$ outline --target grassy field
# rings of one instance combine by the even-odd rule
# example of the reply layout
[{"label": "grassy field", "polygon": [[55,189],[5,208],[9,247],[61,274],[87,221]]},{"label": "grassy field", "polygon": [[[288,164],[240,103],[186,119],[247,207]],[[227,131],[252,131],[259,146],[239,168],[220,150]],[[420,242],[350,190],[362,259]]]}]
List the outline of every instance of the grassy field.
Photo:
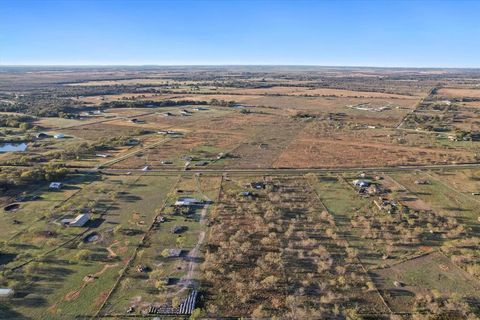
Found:
[{"label": "grassy field", "polygon": [[[42,219],[34,226],[8,242],[8,248],[15,248],[17,244],[28,248],[28,238],[32,242],[31,249],[24,252],[35,260],[20,268],[21,273],[5,271],[8,282],[17,281],[20,286],[19,290],[24,296],[18,310],[23,314],[45,319],[62,318],[66,315],[78,315],[80,310],[83,315],[94,315],[101,305],[105,296],[118,278],[118,272],[124,267],[140,242],[143,235],[152,223],[157,210],[162,204],[168,192],[173,185],[175,178],[124,176],[113,176],[98,182],[93,182],[62,203],[62,208],[69,208],[95,203],[92,207],[95,213],[87,228],[70,228],[60,227]],[[37,229],[50,231],[54,234],[45,235],[48,245],[42,245],[40,241],[45,240],[35,235]],[[23,261],[18,256],[8,264],[1,265],[4,271],[19,265]],[[85,239],[91,234],[97,235],[98,239],[90,243]],[[50,253],[48,252],[66,240],[67,244]],[[44,251],[33,251],[37,246]],[[61,199],[59,194],[56,199]]]},{"label": "grassy field", "polygon": [[[124,314],[129,307],[133,308],[135,314],[147,311],[149,307],[154,306],[161,307],[165,305],[174,306],[182,301],[191,290],[198,289],[200,276],[200,264],[203,258],[203,240],[205,236],[206,226],[205,221],[210,210],[211,202],[215,201],[218,190],[220,179],[215,177],[207,178],[190,176],[180,178],[168,196],[163,206],[156,211],[165,219],[145,238],[144,243],[136,254],[135,258],[125,272],[117,288],[109,298],[101,312],[104,316],[108,314],[119,315]],[[205,201],[206,204],[193,207],[187,211],[172,207],[179,196],[186,196]],[[172,250],[179,250],[179,256],[173,253]],[[139,271],[139,266],[143,267],[146,271]],[[177,226],[181,231],[173,232]]]}]

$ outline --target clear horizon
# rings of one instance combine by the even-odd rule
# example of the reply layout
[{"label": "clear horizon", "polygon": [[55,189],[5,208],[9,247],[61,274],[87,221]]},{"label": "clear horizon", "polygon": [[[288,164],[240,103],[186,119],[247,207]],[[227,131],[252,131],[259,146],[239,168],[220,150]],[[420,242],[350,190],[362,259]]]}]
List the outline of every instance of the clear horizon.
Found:
[{"label": "clear horizon", "polygon": [[326,68],[366,68],[389,69],[455,69],[478,70],[480,67],[443,67],[429,66],[425,67],[421,66],[390,66],[368,65],[316,65],[306,64],[304,65],[298,64],[226,64],[161,64],[0,64],[0,68],[5,67],[5,68],[14,67],[46,67],[44,68],[53,67],[63,67],[67,68],[72,67],[86,67],[84,68],[93,67],[103,67],[107,68],[122,67],[197,67],[303,67]]},{"label": "clear horizon", "polygon": [[120,0],[116,1],[64,0],[1,0],[0,5],[0,66],[256,66],[382,67],[389,68],[480,68],[480,63],[477,54],[479,50],[480,23],[477,14],[480,10],[480,2],[466,1],[225,1],[140,1]]}]

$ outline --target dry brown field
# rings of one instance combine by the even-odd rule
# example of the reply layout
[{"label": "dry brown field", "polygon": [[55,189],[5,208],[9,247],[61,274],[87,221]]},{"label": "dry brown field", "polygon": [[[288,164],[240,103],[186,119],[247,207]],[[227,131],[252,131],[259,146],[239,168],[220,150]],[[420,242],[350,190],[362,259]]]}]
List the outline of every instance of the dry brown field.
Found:
[{"label": "dry brown field", "polygon": [[480,88],[443,88],[438,91],[438,94],[443,96],[455,98],[480,98]]},{"label": "dry brown field", "polygon": [[280,168],[304,167],[311,168],[317,168],[324,167],[329,168],[352,167],[376,167],[380,163],[385,166],[419,165],[473,162],[474,158],[472,154],[460,151],[450,152],[443,150],[435,150],[415,148],[403,147],[396,145],[376,143],[366,143],[358,140],[346,139],[341,139],[337,140],[331,139],[298,139],[275,161],[274,166]]}]

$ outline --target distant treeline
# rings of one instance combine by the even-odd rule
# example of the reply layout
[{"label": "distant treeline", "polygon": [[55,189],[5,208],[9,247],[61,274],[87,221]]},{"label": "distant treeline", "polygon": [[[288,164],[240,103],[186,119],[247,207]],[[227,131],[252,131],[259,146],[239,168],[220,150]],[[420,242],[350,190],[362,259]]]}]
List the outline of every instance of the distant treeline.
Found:
[{"label": "distant treeline", "polygon": [[85,104],[82,102],[73,101],[72,99],[60,98],[55,96],[40,94],[33,94],[29,95],[23,95],[16,98],[12,103],[0,102],[0,112],[17,112],[40,117],[70,117],[80,109],[85,108]]},{"label": "distant treeline", "polygon": [[155,108],[190,105],[206,105],[229,106],[233,106],[236,102],[213,99],[209,101],[183,100],[166,100],[160,101],[146,100],[114,101],[102,103],[100,106],[94,105],[88,105],[87,103],[68,98],[60,98],[56,95],[42,94],[31,94],[16,97],[13,101],[5,102],[0,102],[0,112],[12,112],[23,113],[30,116],[47,117],[75,118],[79,117],[79,113],[83,111],[114,108]]},{"label": "distant treeline", "polygon": [[234,101],[229,101],[213,99],[209,101],[185,100],[180,100],[176,101],[174,100],[152,101],[147,100],[135,101],[117,101],[105,102],[100,105],[100,109],[117,108],[151,108],[172,107],[176,106],[197,105],[210,105],[230,107],[234,106],[237,103]]},{"label": "distant treeline", "polygon": [[[111,150],[119,147],[128,145],[139,136],[152,133],[153,131],[138,129],[137,130],[133,130],[128,134],[120,136],[108,137],[103,137],[94,142],[84,142],[66,145],[62,150],[55,150],[40,154],[26,154],[6,161],[2,164],[14,166],[32,166],[39,163],[47,163],[52,160],[57,160],[64,161],[85,158],[94,156],[96,152]],[[35,142],[35,147],[41,147],[43,142]]]}]

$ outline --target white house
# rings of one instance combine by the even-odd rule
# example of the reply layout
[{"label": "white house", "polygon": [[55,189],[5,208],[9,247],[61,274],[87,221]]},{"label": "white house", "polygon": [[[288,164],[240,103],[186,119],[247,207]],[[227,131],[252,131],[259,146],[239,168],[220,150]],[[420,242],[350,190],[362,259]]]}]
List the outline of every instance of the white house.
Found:
[{"label": "white house", "polygon": [[14,290],[10,288],[0,288],[0,298],[6,298],[10,297],[14,295]]},{"label": "white house", "polygon": [[65,135],[62,133],[57,133],[59,134],[55,134],[54,137],[56,139],[60,139],[65,138]]},{"label": "white house", "polygon": [[98,153],[97,155],[96,153],[96,157],[106,158],[111,156],[108,154],[102,154]]},{"label": "white house", "polygon": [[161,130],[157,132],[158,134],[167,135],[180,135],[183,133],[171,130]]},{"label": "white house", "polygon": [[195,205],[203,203],[202,201],[195,198],[178,198],[176,202],[175,203],[176,206],[188,206]]},{"label": "white house", "polygon": [[358,179],[357,180],[353,180],[353,185],[354,185],[361,188],[368,187],[370,184],[370,182],[366,180]]},{"label": "white house", "polygon": [[76,217],[77,218],[71,219],[62,219],[61,222],[64,226],[65,225],[76,227],[81,227],[83,226],[89,221],[90,217],[88,214],[81,214]]}]

